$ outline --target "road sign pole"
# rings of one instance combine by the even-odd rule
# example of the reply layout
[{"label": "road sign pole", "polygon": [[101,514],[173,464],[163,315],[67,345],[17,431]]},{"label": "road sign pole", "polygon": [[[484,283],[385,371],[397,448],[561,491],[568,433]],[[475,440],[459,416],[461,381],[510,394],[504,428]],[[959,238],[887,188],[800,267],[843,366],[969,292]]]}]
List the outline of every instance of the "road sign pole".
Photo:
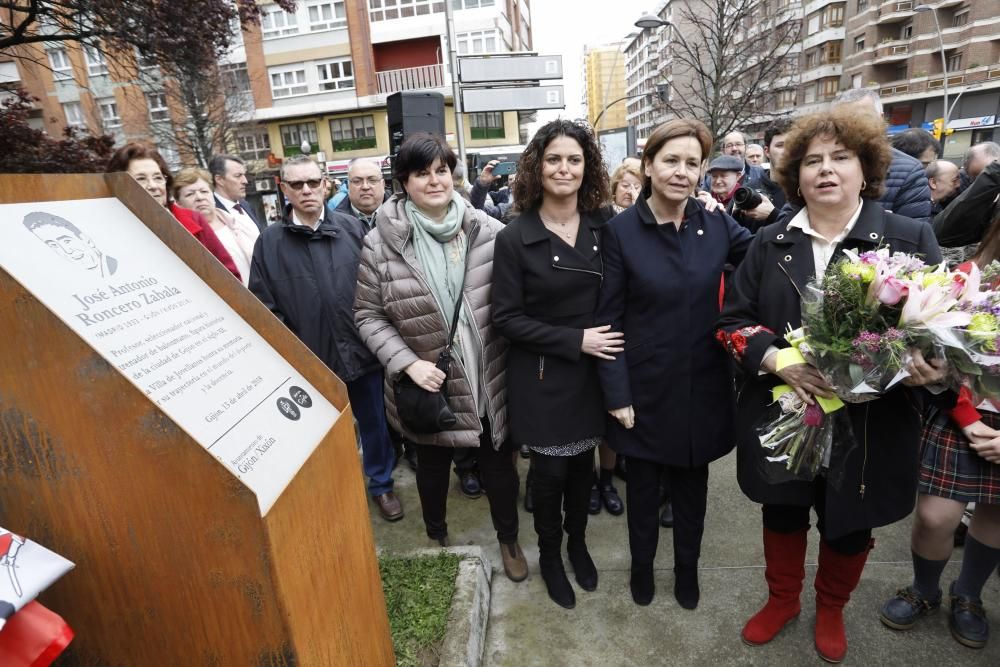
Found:
[{"label": "road sign pole", "polygon": [[445,6],[449,59],[452,79],[453,97],[453,106],[455,118],[455,126],[459,161],[467,170],[463,111],[461,95],[462,95],[459,72],[455,27],[454,22],[454,12],[451,0],[445,0]]}]

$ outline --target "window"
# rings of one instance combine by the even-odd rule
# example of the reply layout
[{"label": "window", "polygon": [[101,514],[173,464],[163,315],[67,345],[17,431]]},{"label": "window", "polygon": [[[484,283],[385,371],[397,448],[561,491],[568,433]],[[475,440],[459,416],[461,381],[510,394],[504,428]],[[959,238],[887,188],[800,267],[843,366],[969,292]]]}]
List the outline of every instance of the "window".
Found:
[{"label": "window", "polygon": [[824,57],[823,63],[832,64],[840,63],[842,59],[842,43],[838,41],[836,42],[829,42],[823,47]]},{"label": "window", "polygon": [[81,106],[78,102],[63,103],[62,106],[66,118],[66,122],[67,126],[84,128],[86,125],[83,118]]},{"label": "window", "polygon": [[505,134],[503,114],[502,112],[469,113],[470,134],[472,139],[483,139],[504,138]]},{"label": "window", "polygon": [[833,78],[835,79],[825,79],[822,83],[822,93],[825,98],[829,98],[835,96],[839,91],[839,79]]},{"label": "window", "polygon": [[240,155],[247,160],[265,160],[271,152],[269,136],[267,130],[257,130],[251,132],[241,133],[236,136],[237,144]]},{"label": "window", "polygon": [[90,46],[85,46],[84,50],[89,76],[95,76],[106,75],[108,72],[107,64],[103,53],[99,50]]},{"label": "window", "polygon": [[273,98],[279,98],[306,94],[309,92],[306,82],[306,74],[304,69],[293,69],[295,70],[273,71],[269,70],[272,93]]},{"label": "window", "polygon": [[311,152],[318,150],[317,129],[314,122],[289,125],[282,125],[280,129],[282,140],[284,156],[289,157],[300,154],[302,152],[300,147],[304,139],[311,143]]},{"label": "window", "polygon": [[72,78],[72,66],[68,58],[66,48],[59,48],[49,49],[47,52],[51,68],[53,72],[53,76],[56,81],[65,80]]},{"label": "window", "polygon": [[261,8],[260,21],[263,39],[269,39],[289,35],[298,34],[297,18],[295,14],[286,12],[276,5],[266,5]]},{"label": "window", "polygon": [[966,10],[956,12],[953,17],[952,23],[952,27],[958,27],[966,25],[968,23],[969,15],[969,9],[964,9]]},{"label": "window", "polygon": [[856,37],[854,43],[854,53],[861,53],[865,48],[865,37],[863,34],[862,36]]},{"label": "window", "polygon": [[868,0],[857,0],[856,13],[860,13],[868,9]]},{"label": "window", "polygon": [[497,51],[497,30],[484,30],[458,34],[456,37],[458,54],[464,54],[493,53]]},{"label": "window", "polygon": [[316,2],[308,4],[307,8],[309,19],[309,27],[310,31],[317,31],[341,28],[345,28],[347,24],[345,8],[345,4],[343,0],[328,1],[328,0],[323,2]]},{"label": "window", "polygon": [[820,27],[820,14],[815,14],[808,19],[807,26],[807,34],[810,35],[814,34],[819,31]]},{"label": "window", "polygon": [[223,65],[221,68],[222,81],[225,94],[231,96],[251,92],[251,88],[246,63],[242,63]]},{"label": "window", "polygon": [[796,102],[796,91],[793,89],[786,89],[781,91],[778,100],[779,108],[785,108],[795,106]]},{"label": "window", "polygon": [[814,103],[816,99],[816,85],[810,85],[805,89],[804,98],[804,103],[809,104]]},{"label": "window", "polygon": [[817,66],[818,57],[818,53],[814,50],[806,54],[805,61],[805,65],[806,69],[811,69]]},{"label": "window", "polygon": [[859,89],[863,87],[862,85],[863,79],[862,74],[854,74],[852,77],[852,83],[851,87],[854,89]]},{"label": "window", "polygon": [[137,48],[135,52],[136,56],[136,63],[139,69],[142,70],[150,69],[157,66],[157,63],[154,57],[145,54]]},{"label": "window", "polygon": [[330,120],[330,128],[333,147],[333,151],[345,151],[375,148],[377,144],[374,125],[374,117],[370,115],[343,118]]},{"label": "window", "polygon": [[947,59],[948,72],[954,72],[962,69],[962,62],[963,54],[960,52],[948,54]]},{"label": "window", "polygon": [[166,95],[163,93],[147,93],[146,97],[150,120],[154,122],[170,120],[169,110],[167,104]]},{"label": "window", "polygon": [[899,39],[909,39],[912,37],[913,29],[913,23],[911,22],[903,25],[900,31],[900,35]]},{"label": "window", "polygon": [[352,61],[348,58],[317,64],[317,69],[319,81],[319,87],[321,91],[325,91],[351,89],[355,87],[353,76]]},{"label": "window", "polygon": [[494,0],[452,0],[453,9],[457,10],[466,9],[473,9],[483,7],[494,6]]},{"label": "window", "polygon": [[374,21],[390,20],[434,13],[445,12],[444,0],[369,0],[369,20]]},{"label": "window", "polygon": [[894,71],[894,81],[903,81],[908,79],[908,67],[905,63],[897,66]]},{"label": "window", "polygon": [[825,28],[842,27],[844,22],[844,5],[829,5],[824,12],[823,24]]},{"label": "window", "polygon": [[158,145],[157,148],[159,152],[171,170],[175,172],[182,167],[179,151],[175,145],[161,141]]},{"label": "window", "polygon": [[122,126],[121,118],[120,118],[116,101],[112,98],[102,98],[97,100],[98,107],[100,112],[102,127],[105,131],[116,129]]}]

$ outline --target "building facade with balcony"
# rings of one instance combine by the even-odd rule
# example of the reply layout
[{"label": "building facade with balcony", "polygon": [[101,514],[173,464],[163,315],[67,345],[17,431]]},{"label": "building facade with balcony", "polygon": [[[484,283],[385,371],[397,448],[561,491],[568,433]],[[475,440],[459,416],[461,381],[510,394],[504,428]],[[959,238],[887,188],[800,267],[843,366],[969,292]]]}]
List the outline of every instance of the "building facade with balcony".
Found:
[{"label": "building facade with balcony", "polygon": [[624,42],[591,47],[585,45],[583,62],[584,72],[584,98],[583,102],[588,120],[596,131],[626,127],[626,100],[616,101],[626,96],[625,56],[623,52]]},{"label": "building facade with balcony", "polygon": [[949,128],[954,131],[944,142],[944,157],[960,160],[971,144],[1000,139],[1000,15],[996,3],[979,0],[944,0],[923,4],[917,1],[849,0],[848,5],[844,69],[844,85],[851,88],[872,87],[880,92],[891,133],[910,127],[922,127],[945,115],[944,102],[945,82],[948,90]]}]

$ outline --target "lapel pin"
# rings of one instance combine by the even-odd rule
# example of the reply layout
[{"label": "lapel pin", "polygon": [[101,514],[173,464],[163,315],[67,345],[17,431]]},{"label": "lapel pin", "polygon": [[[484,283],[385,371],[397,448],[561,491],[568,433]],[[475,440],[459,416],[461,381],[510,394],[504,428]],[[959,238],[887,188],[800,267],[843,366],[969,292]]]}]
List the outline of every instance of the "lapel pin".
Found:
[{"label": "lapel pin", "polygon": [[699,236],[704,234],[704,230],[703,229],[699,229],[698,228],[697,233]]},{"label": "lapel pin", "polygon": [[792,260],[792,256],[789,254],[784,257],[784,261],[788,262]]}]

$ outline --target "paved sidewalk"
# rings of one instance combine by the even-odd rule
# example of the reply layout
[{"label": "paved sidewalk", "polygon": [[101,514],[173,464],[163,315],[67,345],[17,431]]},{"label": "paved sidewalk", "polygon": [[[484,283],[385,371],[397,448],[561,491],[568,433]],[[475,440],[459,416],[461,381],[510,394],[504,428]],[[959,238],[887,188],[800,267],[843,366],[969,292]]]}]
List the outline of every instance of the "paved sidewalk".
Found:
[{"label": "paved sidewalk", "polygon": [[[818,535],[812,530],[801,616],[767,646],[751,648],[740,642],[740,627],[766,601],[759,508],[744,498],[735,481],[735,454],[713,464],[700,575],[702,601],[695,611],[682,610],[673,598],[671,530],[663,528],[657,562],[657,597],[648,608],[633,604],[628,588],[629,561],[625,517],[613,517],[603,512],[590,520],[587,540],[601,577],[597,592],[587,593],[577,587],[577,608],[565,611],[549,600],[537,567],[537,548],[531,515],[521,512],[521,542],[529,562],[530,576],[517,585],[500,573],[493,578],[492,599],[484,665],[495,667],[535,665],[553,666],[682,665],[709,664],[742,665],[824,665],[813,649],[814,596],[813,591]],[[993,639],[984,650],[967,649],[950,638],[945,608],[906,634],[886,629],[877,619],[878,606],[898,588],[910,581],[909,519],[876,532],[876,544],[859,587],[845,614],[850,648],[844,665],[1000,666],[1000,578],[992,577],[984,593],[984,602],[993,622]],[[380,547],[401,551],[429,545],[423,530],[414,477],[403,462],[396,470],[397,489],[408,515],[395,525],[382,521],[371,504],[376,540]],[[481,544],[498,570],[500,557],[485,497],[470,501],[459,493],[456,479],[448,502],[449,527],[453,544]],[[943,578],[945,586],[958,572],[959,549]],[[522,490],[527,461],[521,461]],[[616,484],[624,498],[624,483],[616,479]]]}]

